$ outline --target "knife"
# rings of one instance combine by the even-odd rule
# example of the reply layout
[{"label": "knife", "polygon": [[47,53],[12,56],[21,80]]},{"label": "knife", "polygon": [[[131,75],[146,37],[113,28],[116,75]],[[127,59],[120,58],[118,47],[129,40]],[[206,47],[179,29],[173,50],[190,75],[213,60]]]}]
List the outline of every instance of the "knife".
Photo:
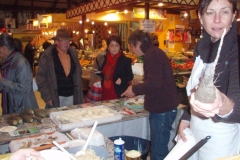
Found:
[{"label": "knife", "polygon": [[195,145],[187,152],[178,160],[187,160],[189,158],[198,150],[211,138],[211,136],[207,136],[207,137],[201,140]]}]

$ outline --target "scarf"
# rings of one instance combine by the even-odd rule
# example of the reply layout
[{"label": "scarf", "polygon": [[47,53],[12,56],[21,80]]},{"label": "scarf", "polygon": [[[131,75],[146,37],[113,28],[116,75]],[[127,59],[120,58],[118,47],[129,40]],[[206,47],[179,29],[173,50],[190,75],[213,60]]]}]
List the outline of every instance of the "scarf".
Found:
[{"label": "scarf", "polygon": [[115,68],[116,68],[116,64],[118,59],[121,55],[121,54],[120,50],[119,53],[115,54],[117,55],[111,56],[111,54],[109,51],[107,54],[107,60],[106,65],[105,65],[103,70],[104,78],[104,82],[103,84],[105,88],[110,88],[112,85],[113,81],[112,81]]},{"label": "scarf", "polygon": [[[15,51],[14,51],[3,61],[2,68],[2,76],[3,78],[7,78],[7,73],[10,66],[13,58],[17,52]],[[3,114],[7,114],[8,112],[7,98],[7,94],[5,90],[3,88],[2,93],[2,112]]]}]

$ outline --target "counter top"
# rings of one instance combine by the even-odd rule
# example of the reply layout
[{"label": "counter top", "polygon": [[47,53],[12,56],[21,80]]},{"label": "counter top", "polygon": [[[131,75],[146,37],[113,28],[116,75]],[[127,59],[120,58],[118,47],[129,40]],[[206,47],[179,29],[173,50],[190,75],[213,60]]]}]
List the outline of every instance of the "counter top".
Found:
[{"label": "counter top", "polygon": [[[121,114],[122,114],[122,118],[123,119],[112,122],[108,122],[103,124],[99,124],[98,126],[106,125],[125,121],[128,121],[142,117],[148,117],[149,115],[148,111],[147,111],[143,109],[133,110],[134,114],[133,115],[125,114],[122,112],[123,104],[123,103],[125,99],[116,99],[118,100],[106,101],[99,102],[93,103],[88,103],[77,105],[66,107],[62,107],[49,109],[51,113],[52,112],[55,112],[68,110],[97,106],[102,105],[106,106],[115,111]],[[36,122],[19,124],[17,127],[17,131],[22,130],[26,130],[30,128],[37,128],[39,132],[37,133],[27,133],[22,135],[16,136],[12,136],[8,133],[2,132],[0,132],[0,145],[6,145],[11,141],[16,139],[23,138],[43,133],[47,133],[56,131],[60,132],[60,129],[54,124],[50,118],[44,118],[42,123]],[[113,142],[106,137],[105,136],[106,149],[108,149],[111,154],[109,154],[113,156]],[[5,115],[0,117],[0,128],[8,125],[4,118],[8,115]]]}]

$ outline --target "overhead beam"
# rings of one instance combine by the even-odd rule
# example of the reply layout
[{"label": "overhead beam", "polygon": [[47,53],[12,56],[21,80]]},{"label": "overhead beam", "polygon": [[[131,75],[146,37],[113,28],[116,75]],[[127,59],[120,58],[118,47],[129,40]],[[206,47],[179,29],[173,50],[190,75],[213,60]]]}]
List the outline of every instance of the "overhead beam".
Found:
[{"label": "overhead beam", "polygon": [[[34,6],[34,11],[44,11],[48,13],[66,13],[66,9],[64,8],[50,8],[40,7]],[[14,9],[13,6],[14,5],[0,5],[0,10],[11,10],[15,9],[20,10],[29,10],[29,7],[27,6],[16,5]]]},{"label": "overhead beam", "polygon": [[[79,16],[80,16],[94,12],[106,11],[113,8],[119,7],[128,6],[132,4],[136,5],[140,3],[146,2],[148,3],[153,1],[151,1],[145,0],[147,1],[129,0],[109,0],[105,1],[101,0],[95,0],[91,1],[73,8],[67,10],[66,15],[67,19],[73,18]],[[155,3],[161,3],[159,2],[165,3],[169,3],[182,5],[197,6],[198,2],[198,0],[154,0]]]}]

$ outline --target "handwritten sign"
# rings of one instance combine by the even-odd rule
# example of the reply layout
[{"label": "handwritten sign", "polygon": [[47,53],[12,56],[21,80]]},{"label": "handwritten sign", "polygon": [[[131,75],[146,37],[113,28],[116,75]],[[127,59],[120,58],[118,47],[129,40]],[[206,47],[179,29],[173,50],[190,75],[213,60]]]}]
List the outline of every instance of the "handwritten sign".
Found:
[{"label": "handwritten sign", "polygon": [[142,30],[149,32],[155,32],[155,21],[153,20],[140,20],[139,28]]}]

